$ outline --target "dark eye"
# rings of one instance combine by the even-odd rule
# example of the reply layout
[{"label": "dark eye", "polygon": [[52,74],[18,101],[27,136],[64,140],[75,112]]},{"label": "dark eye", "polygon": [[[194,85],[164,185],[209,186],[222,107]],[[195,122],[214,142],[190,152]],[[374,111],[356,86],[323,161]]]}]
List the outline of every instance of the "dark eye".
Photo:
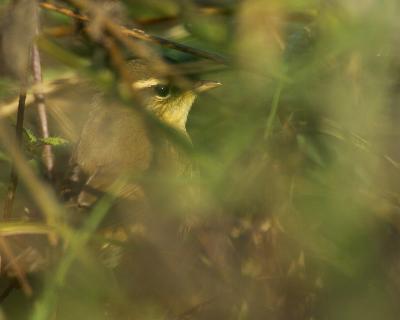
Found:
[{"label": "dark eye", "polygon": [[169,85],[156,85],[154,88],[155,93],[160,97],[167,97],[170,93],[171,89]]}]

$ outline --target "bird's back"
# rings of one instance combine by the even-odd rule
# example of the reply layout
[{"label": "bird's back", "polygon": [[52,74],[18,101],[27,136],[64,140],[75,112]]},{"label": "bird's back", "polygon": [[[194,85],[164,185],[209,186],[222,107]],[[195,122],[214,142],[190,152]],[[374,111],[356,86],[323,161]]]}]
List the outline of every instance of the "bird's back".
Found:
[{"label": "bird's back", "polygon": [[110,173],[128,173],[133,174],[142,172],[148,169],[152,159],[153,149],[146,122],[138,112],[127,107],[113,105],[95,107],[92,111],[90,116],[83,129],[80,140],[77,146],[75,156],[77,164],[86,172],[94,172],[100,168]]},{"label": "bird's back", "polygon": [[[153,147],[146,122],[141,114],[130,108],[116,104],[100,105],[94,107],[90,114],[88,119],[83,128],[80,139],[74,153],[73,162],[83,174],[86,180],[78,197],[78,205],[86,207],[93,205],[98,197],[98,193],[108,192],[110,187],[119,177],[129,181],[134,181],[134,177],[143,175],[150,168],[153,158]],[[136,198],[138,193],[142,193],[136,184],[132,182],[131,189],[122,191]]]}]

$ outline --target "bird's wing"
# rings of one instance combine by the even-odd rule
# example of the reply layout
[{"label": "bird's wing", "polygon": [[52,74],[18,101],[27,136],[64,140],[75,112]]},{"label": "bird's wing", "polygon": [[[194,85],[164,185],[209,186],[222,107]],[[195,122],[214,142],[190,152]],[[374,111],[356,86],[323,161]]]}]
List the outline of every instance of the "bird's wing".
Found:
[{"label": "bird's wing", "polygon": [[77,202],[80,207],[92,207],[97,200],[105,193],[110,194],[114,197],[135,201],[145,200],[145,194],[142,187],[138,184],[131,182],[126,179],[115,177],[113,178],[103,172],[101,167],[87,179],[87,180],[78,196]]}]

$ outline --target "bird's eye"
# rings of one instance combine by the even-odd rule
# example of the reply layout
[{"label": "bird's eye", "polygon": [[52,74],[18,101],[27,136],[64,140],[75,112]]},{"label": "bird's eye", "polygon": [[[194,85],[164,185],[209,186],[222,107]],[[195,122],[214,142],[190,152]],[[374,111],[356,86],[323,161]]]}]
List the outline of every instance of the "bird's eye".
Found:
[{"label": "bird's eye", "polygon": [[163,85],[159,84],[161,85],[156,85],[154,88],[155,93],[160,97],[166,97],[170,94],[171,88],[169,85]]}]

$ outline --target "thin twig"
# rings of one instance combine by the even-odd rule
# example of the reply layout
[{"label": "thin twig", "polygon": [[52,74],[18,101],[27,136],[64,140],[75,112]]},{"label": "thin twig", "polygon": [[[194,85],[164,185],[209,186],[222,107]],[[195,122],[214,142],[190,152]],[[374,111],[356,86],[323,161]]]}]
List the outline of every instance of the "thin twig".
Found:
[{"label": "thin twig", "polygon": [[[12,214],[12,210],[14,202],[16,190],[18,183],[18,177],[17,172],[14,165],[11,167],[10,181],[5,202],[4,206],[3,217],[5,220],[10,218]],[[17,143],[21,145],[23,130],[23,122],[25,109],[26,93],[25,89],[21,89],[21,92],[19,96],[18,109],[17,114],[16,133]]]},{"label": "thin twig", "polygon": [[58,6],[55,5],[50,3],[44,2],[40,3],[40,5],[43,9],[44,9],[60,13],[64,15],[78,20],[85,21],[89,21],[89,18],[85,16],[78,14],[69,9]]},{"label": "thin twig", "polygon": [[10,265],[16,274],[17,279],[21,286],[21,287],[26,295],[31,296],[32,294],[32,289],[27,279],[25,272],[20,267],[16,261],[11,249],[8,245],[4,238],[0,235],[0,249],[7,258]]},{"label": "thin twig", "polygon": [[122,32],[127,35],[141,40],[146,41],[160,45],[169,48],[183,52],[206,59],[211,60],[218,63],[227,65],[229,63],[228,59],[220,55],[196,48],[191,47],[181,44],[172,41],[161,37],[148,34],[144,31],[136,28],[130,29],[123,28]]},{"label": "thin twig", "polygon": [[[39,91],[34,92],[34,96],[37,107],[38,116],[41,130],[41,134],[43,138],[49,138],[49,133],[47,115],[45,101],[43,92],[38,90]],[[32,50],[32,63],[33,75],[34,81],[36,85],[40,85],[42,82],[42,76],[40,54],[38,48],[36,44],[34,44]],[[43,160],[46,170],[47,179],[51,179],[54,165],[54,157],[51,145],[44,145],[42,155]],[[40,88],[40,86],[36,87]]]},{"label": "thin twig", "polygon": [[[122,26],[117,26],[121,29],[119,31],[124,35],[132,37],[136,39],[141,40],[176,50],[183,52],[206,59],[211,60],[217,63],[224,64],[229,64],[228,59],[218,54],[213,53],[200,49],[191,47],[157,36],[151,35],[142,30],[137,28],[129,29]],[[75,13],[71,10],[54,5],[46,2],[43,2],[39,5],[44,9],[57,12],[67,16],[81,21],[88,22],[90,21],[89,17]]]},{"label": "thin twig", "polygon": [[[29,284],[27,280],[26,276],[24,272],[19,266],[15,259],[11,249],[8,245],[4,238],[0,235],[0,248],[2,252],[8,259],[11,267],[15,272],[18,280],[25,294],[30,295],[32,294],[32,289]],[[12,215],[12,210],[14,202],[18,181],[17,169],[14,164],[11,169],[10,181],[4,206],[3,218],[4,220],[9,219]],[[17,115],[16,132],[16,143],[21,146],[23,131],[23,124],[25,108],[26,96],[26,91],[24,87],[20,92]]]}]

